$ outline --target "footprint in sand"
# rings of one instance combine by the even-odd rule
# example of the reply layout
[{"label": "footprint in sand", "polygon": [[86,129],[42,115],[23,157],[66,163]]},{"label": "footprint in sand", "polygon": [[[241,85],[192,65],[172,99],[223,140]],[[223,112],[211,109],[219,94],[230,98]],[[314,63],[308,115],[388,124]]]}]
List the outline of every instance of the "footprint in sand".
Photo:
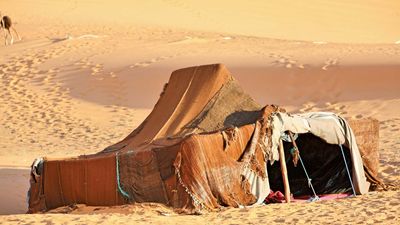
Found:
[{"label": "footprint in sand", "polygon": [[359,114],[355,116],[354,117],[354,118],[359,119],[363,118],[363,115]]},{"label": "footprint in sand", "polygon": [[136,64],[130,66],[130,68],[133,68],[146,67],[152,64],[152,61],[143,61],[145,62],[141,62],[135,63]]},{"label": "footprint in sand", "polygon": [[103,69],[103,65],[101,64],[95,64],[95,65],[91,67],[91,75],[96,75],[100,73]]},{"label": "footprint in sand", "polygon": [[116,78],[117,76],[114,72],[110,72],[109,74],[111,78]]},{"label": "footprint in sand", "polygon": [[338,59],[336,58],[328,58],[325,62],[325,64],[322,68],[322,70],[326,70],[324,71],[328,70],[328,67],[330,67],[338,65]]},{"label": "footprint in sand", "polygon": [[273,53],[272,52],[269,56],[272,58],[276,59],[272,61],[272,64],[284,67],[290,69],[288,68],[292,68],[296,67],[302,69],[306,68],[305,67],[304,64],[298,63],[298,61],[296,60],[294,60],[289,57],[288,57]]},{"label": "footprint in sand", "polygon": [[307,103],[303,104],[303,106],[299,111],[303,113],[308,112],[315,108],[316,106],[316,104],[314,103]]},{"label": "footprint in sand", "polygon": [[155,63],[163,61],[169,59],[174,58],[174,56],[159,56],[161,57],[157,57],[149,60],[136,63],[133,65],[129,66],[129,68],[134,69],[134,68],[138,68],[147,67]]}]

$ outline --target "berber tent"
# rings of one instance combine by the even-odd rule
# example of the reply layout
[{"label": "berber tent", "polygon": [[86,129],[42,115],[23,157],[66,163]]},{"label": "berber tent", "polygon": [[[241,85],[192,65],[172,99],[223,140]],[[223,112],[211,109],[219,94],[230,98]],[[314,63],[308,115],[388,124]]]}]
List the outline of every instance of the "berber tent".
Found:
[{"label": "berber tent", "polygon": [[[290,114],[280,107],[272,105],[261,106],[242,90],[238,83],[222,64],[214,64],[181,69],[173,72],[153,110],[141,124],[122,140],[95,154],[61,159],[37,158],[32,165],[29,195],[29,212],[33,213],[73,204],[107,206],[146,202],[154,202],[166,204],[183,213],[196,213],[204,211],[211,211],[228,206],[236,207],[261,204],[271,191],[283,191],[284,185],[278,161],[280,157],[278,152],[281,141],[284,150],[291,193],[295,196],[335,193],[349,193],[362,194],[382,183],[377,176],[378,166],[378,121],[373,119],[347,120],[332,113],[320,113]],[[302,166],[291,163],[300,156]],[[293,141],[298,145],[294,148]]]}]

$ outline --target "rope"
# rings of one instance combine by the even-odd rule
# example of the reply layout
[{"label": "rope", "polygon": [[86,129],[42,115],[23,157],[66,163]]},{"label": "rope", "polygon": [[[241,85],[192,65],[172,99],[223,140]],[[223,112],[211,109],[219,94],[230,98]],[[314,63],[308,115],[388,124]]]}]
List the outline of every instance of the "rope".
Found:
[{"label": "rope", "polygon": [[319,197],[317,196],[311,181],[313,180],[309,177],[309,176],[307,172],[304,164],[300,155],[300,151],[299,154],[298,154],[300,162],[307,178],[308,184],[308,185],[312,190],[314,197],[309,200],[311,201],[315,201],[319,200]]},{"label": "rope", "polygon": [[347,173],[347,174],[349,178],[353,193],[354,196],[356,196],[355,188],[354,187],[351,176],[349,170],[345,156],[344,151],[342,145],[339,145],[341,150],[345,165]]},{"label": "rope", "polygon": [[[308,185],[312,190],[314,196],[309,199],[308,201],[311,202],[318,201],[319,199],[319,198],[316,193],[312,184],[312,180],[309,176],[307,172],[304,164],[300,155],[300,152],[295,143],[295,141],[293,135],[292,135],[289,130],[289,134],[291,141],[292,139],[293,145],[293,146],[290,150],[291,154],[293,152],[294,154],[297,150],[297,154],[298,158],[299,159],[306,176]],[[295,166],[297,163],[296,161]]]},{"label": "rope", "polygon": [[122,189],[120,181],[119,167],[119,163],[118,156],[119,153],[117,151],[116,156],[116,170],[117,184],[119,192],[125,197],[129,199],[130,199],[130,198],[129,194]]}]

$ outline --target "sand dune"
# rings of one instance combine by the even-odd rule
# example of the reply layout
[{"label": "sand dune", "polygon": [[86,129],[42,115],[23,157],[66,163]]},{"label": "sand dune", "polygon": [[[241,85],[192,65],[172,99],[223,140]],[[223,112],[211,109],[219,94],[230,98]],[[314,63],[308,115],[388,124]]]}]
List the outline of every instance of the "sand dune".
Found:
[{"label": "sand dune", "polygon": [[69,23],[76,24],[84,23],[99,24],[110,23],[152,25],[212,32],[220,32],[243,35],[284,39],[313,41],[321,43],[327,42],[356,43],[394,43],[400,39],[400,30],[395,28],[400,27],[400,3],[394,0],[390,1],[359,0],[347,1],[327,1],[311,0],[298,2],[277,0],[269,1],[258,0],[247,2],[222,0],[218,1],[207,1],[159,0],[141,1],[115,0],[111,2],[104,0],[59,1],[40,0],[32,2],[13,1],[8,3],[5,10],[19,18],[18,21],[28,21],[35,24],[46,24],[49,18],[56,23],[65,24]]},{"label": "sand dune", "polygon": [[400,38],[400,6],[398,1],[351,1],[338,1],[334,2],[314,1],[303,3],[272,1],[266,6],[263,0],[246,4],[228,1],[213,2],[213,8],[208,1],[111,1],[59,1],[39,0],[35,1],[13,1],[3,5],[2,12],[14,18],[15,25],[23,39],[10,46],[0,46],[0,168],[0,214],[21,213],[25,211],[25,196],[28,185],[27,169],[34,158],[42,156],[63,157],[97,152],[128,135],[150,112],[171,72],[177,68],[210,63],[225,63],[246,91],[262,104],[279,104],[293,112],[332,111],[349,118],[375,117],[380,121],[380,173],[385,182],[393,184],[393,191],[375,193],[357,198],[308,204],[272,205],[257,208],[231,209],[199,216],[179,216],[164,206],[148,204],[102,209],[79,206],[74,215],[54,214],[0,216],[0,223],[106,223],[127,223],[132,221],[146,223],[202,223],[206,221],[223,224],[261,223],[338,223],[372,223],[394,224],[398,221],[400,176],[398,158],[400,122],[400,45],[396,44]]}]

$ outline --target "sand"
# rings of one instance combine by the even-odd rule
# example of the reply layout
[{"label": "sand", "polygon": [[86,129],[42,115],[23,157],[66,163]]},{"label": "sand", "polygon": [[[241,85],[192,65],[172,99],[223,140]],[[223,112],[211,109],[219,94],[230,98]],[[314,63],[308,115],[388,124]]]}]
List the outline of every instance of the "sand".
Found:
[{"label": "sand", "polygon": [[[332,201],[326,201],[315,203],[301,203],[288,205],[284,204],[277,204],[250,208],[234,209],[236,208],[227,209],[217,213],[209,213],[205,215],[197,216],[194,215],[184,216],[176,214],[168,208],[154,204],[146,204],[135,206],[126,206],[123,213],[112,213],[113,209],[104,210],[98,207],[96,213],[86,214],[80,214],[86,212],[76,212],[76,214],[57,214],[6,216],[2,218],[5,223],[37,223],[44,224],[48,223],[81,224],[147,224],[151,222],[155,224],[203,224],[207,223],[216,224],[396,224],[399,219],[397,213],[398,205],[395,201],[391,201],[381,204],[380,198],[398,198],[400,197],[398,192],[391,191],[383,193],[374,193],[354,199],[344,199]],[[79,207],[75,210],[79,211]]]},{"label": "sand", "polygon": [[[399,160],[397,156],[400,148],[400,29],[400,6],[398,1],[351,1],[337,1],[333,3],[312,0],[306,4],[272,1],[266,7],[261,0],[250,3],[221,1],[217,3],[188,1],[143,1],[137,2],[118,0],[108,1],[59,1],[41,0],[29,2],[16,0],[3,5],[1,11],[12,18],[22,39],[11,46],[0,46],[0,176],[0,214],[12,214],[0,217],[0,223],[62,223],[66,224],[87,223],[126,223],[133,221],[140,223],[203,223],[207,221],[220,224],[267,223],[333,223],[342,224],[372,223],[399,224],[400,185]],[[394,185],[392,190],[349,199],[308,204],[272,205],[262,207],[226,210],[199,216],[180,216],[161,205],[147,204],[103,209],[80,207],[70,214],[53,214],[21,215],[26,209],[25,198],[29,183],[28,168],[35,157],[64,157],[95,153],[125,137],[149,114],[171,72],[178,68],[209,63],[224,63],[239,81],[246,91],[262,104],[279,104],[293,112],[332,111],[348,118],[374,117],[380,121],[380,174],[384,181]]]}]

